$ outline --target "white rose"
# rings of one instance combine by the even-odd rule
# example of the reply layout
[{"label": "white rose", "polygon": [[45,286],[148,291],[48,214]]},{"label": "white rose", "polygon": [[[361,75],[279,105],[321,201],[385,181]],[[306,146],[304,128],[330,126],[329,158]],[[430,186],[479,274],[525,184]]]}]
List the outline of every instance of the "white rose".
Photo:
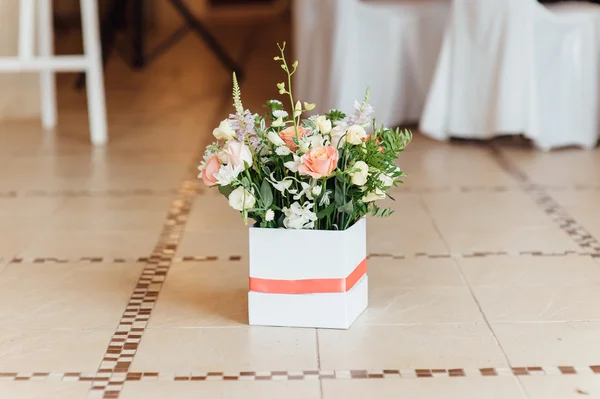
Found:
[{"label": "white rose", "polygon": [[227,142],[222,152],[225,154],[218,156],[221,161],[221,156],[227,160],[227,163],[229,163],[236,167],[242,166],[245,170],[245,163],[248,167],[252,166],[253,162],[252,152],[248,146],[241,142],[232,140],[232,141]]},{"label": "white rose", "polygon": [[331,121],[326,119],[326,116],[318,116],[315,122],[315,125],[319,131],[323,134],[327,134],[331,132],[332,128],[332,126]]},{"label": "white rose", "polygon": [[365,130],[362,126],[358,125],[352,125],[348,130],[346,136],[346,142],[347,142],[354,145],[358,145],[362,144],[364,140],[367,136],[367,134]]},{"label": "white rose", "polygon": [[240,186],[231,192],[229,196],[229,205],[234,209],[240,211],[252,208],[255,204],[256,201],[254,196],[248,191],[244,189],[244,187]]},{"label": "white rose", "polygon": [[230,140],[236,137],[236,133],[232,127],[228,119],[221,121],[220,126],[213,130],[213,136],[218,140],[226,140],[224,141]]},{"label": "white rose", "polygon": [[267,137],[270,142],[277,146],[285,146],[285,142],[284,141],[277,133],[273,131],[269,131],[267,134]]},{"label": "white rose", "polygon": [[334,127],[331,131],[330,133],[331,139],[331,143],[334,148],[338,148],[339,147],[339,143],[341,139],[346,133],[348,126],[347,124],[342,122]]},{"label": "white rose", "polygon": [[367,193],[362,199],[362,202],[370,202],[386,198],[386,194],[381,190],[379,189],[375,189],[375,191]]},{"label": "white rose", "polygon": [[350,174],[352,184],[359,186],[363,186],[367,182],[368,172],[368,165],[363,161],[357,161],[353,166],[353,168],[358,168],[359,170]]}]

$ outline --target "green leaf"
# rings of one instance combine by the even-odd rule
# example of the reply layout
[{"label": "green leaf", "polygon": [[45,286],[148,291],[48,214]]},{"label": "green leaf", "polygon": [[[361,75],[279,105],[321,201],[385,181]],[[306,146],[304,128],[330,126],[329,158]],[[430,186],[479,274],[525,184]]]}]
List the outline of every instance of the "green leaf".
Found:
[{"label": "green leaf", "polygon": [[317,213],[317,217],[320,219],[321,219],[328,216],[333,213],[333,212],[335,209],[335,205],[336,204],[332,203],[325,208],[321,210]]},{"label": "green leaf", "polygon": [[232,187],[228,185],[229,186],[220,186],[218,187],[218,191],[227,198],[229,197],[229,196],[233,190],[233,188]]},{"label": "green leaf", "polygon": [[340,207],[338,209],[339,212],[348,213],[346,214],[352,215],[354,211],[353,201],[348,201],[347,203]]},{"label": "green leaf", "polygon": [[270,184],[269,184],[267,180],[263,180],[260,190],[261,196],[265,209],[269,208],[272,205],[273,201],[273,195]]},{"label": "green leaf", "polygon": [[339,206],[343,206],[345,203],[344,193],[343,192],[339,184],[336,184],[335,187],[334,195],[334,199],[335,203]]}]

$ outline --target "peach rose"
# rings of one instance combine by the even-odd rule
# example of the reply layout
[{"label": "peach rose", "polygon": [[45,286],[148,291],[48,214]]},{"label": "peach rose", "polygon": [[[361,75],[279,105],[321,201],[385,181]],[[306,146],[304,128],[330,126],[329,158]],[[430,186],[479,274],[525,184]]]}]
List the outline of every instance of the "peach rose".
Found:
[{"label": "peach rose", "polygon": [[218,172],[221,166],[217,155],[212,155],[208,160],[202,172],[202,179],[204,183],[209,186],[212,186],[218,183],[214,175]]},{"label": "peach rose", "polygon": [[[293,138],[296,138],[296,133],[294,128],[295,127],[291,126],[279,132],[279,136],[284,140],[286,146],[293,152],[294,152],[299,148],[293,140]],[[297,139],[299,140],[303,138],[303,136],[307,134],[309,130],[298,125],[298,134]]]},{"label": "peach rose", "polygon": [[316,179],[318,179],[330,175],[337,166],[338,158],[338,150],[333,147],[330,146],[326,147],[320,147],[312,149],[301,157],[301,164],[298,169],[299,173],[302,175],[308,175]]}]

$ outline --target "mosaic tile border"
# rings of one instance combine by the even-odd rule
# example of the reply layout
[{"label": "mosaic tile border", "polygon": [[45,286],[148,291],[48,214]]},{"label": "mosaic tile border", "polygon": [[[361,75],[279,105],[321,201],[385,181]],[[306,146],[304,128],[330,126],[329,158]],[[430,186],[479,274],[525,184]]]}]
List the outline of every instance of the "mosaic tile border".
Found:
[{"label": "mosaic tile border", "polygon": [[582,248],[595,254],[600,254],[600,241],[587,231],[584,226],[578,222],[553,198],[547,192],[544,186],[532,183],[526,174],[510,161],[496,144],[492,143],[489,148],[492,155],[501,168],[516,179],[524,184],[523,191],[529,195],[558,226]]},{"label": "mosaic tile border", "polygon": [[[590,251],[577,251],[547,252],[535,251],[519,251],[515,252],[507,251],[486,251],[467,253],[425,253],[403,254],[381,253],[372,253],[368,254],[367,258],[389,258],[397,260],[424,259],[453,259],[501,257],[559,257],[576,256],[600,258],[600,252]],[[133,264],[155,262],[152,257],[122,258],[89,257],[71,258],[40,257],[34,258],[24,258],[0,259],[8,264]],[[240,262],[244,260],[244,256],[236,255],[231,255],[227,256],[194,256],[174,257],[170,258],[171,263],[194,263],[223,261],[232,262]]]},{"label": "mosaic tile border", "polygon": [[[0,372],[0,381],[16,382],[37,381],[85,382],[92,381],[99,386],[109,387],[110,391],[119,391],[121,386],[126,382],[153,381],[168,381],[172,382],[195,381],[263,381],[289,380],[360,379],[415,378],[493,377],[504,376],[549,376],[572,375],[600,375],[600,365],[578,366],[565,365],[561,366],[492,367],[482,368],[389,369],[377,370],[358,369],[354,370],[313,370],[291,371],[255,371],[225,372],[221,371],[207,372],[170,373],[158,372],[130,372],[114,373],[111,377],[106,373],[90,373],[68,372],[64,373],[44,372],[27,373],[5,372]],[[111,384],[113,380],[122,384]]]}]

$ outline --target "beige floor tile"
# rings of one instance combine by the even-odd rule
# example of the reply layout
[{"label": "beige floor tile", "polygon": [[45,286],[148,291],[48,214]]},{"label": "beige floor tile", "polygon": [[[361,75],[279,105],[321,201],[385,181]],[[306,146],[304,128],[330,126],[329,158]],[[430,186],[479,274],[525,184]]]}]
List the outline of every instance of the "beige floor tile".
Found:
[{"label": "beige floor tile", "polygon": [[574,189],[573,187],[564,188],[550,189],[546,190],[551,197],[564,207],[570,210],[576,209],[587,210],[592,210],[597,209],[597,206],[600,201],[600,190],[595,189],[583,190]]},{"label": "beige floor tile", "polygon": [[520,366],[541,365],[559,366],[564,365],[596,365],[600,356],[600,323],[594,322],[566,322],[561,323],[545,323],[493,324],[492,327],[502,347],[512,364]]},{"label": "beige floor tile", "polygon": [[317,368],[317,350],[315,329],[303,329],[250,327],[235,327],[231,328],[194,328],[150,329],[145,333],[132,366],[133,371],[185,372],[232,371],[312,370]]},{"label": "beige floor tile", "polygon": [[489,286],[477,286],[472,289],[484,313],[489,322],[527,322],[550,321],[600,321],[600,285],[582,285],[565,287],[547,286],[525,287]]},{"label": "beige floor tile", "polygon": [[0,237],[3,237],[0,241],[0,258],[11,259],[25,250],[35,239],[35,238],[41,234],[41,230],[34,228],[14,228],[4,229],[0,229]]},{"label": "beige floor tile", "polygon": [[412,151],[409,146],[407,151],[401,155],[398,163],[409,176],[406,180],[406,187],[473,186],[489,186],[493,185],[506,186],[518,184],[514,179],[501,169],[498,165],[490,156],[488,151],[469,146],[449,144],[431,143],[424,147],[428,150],[422,151],[418,150]]},{"label": "beige floor tile", "polygon": [[596,399],[600,398],[600,376],[596,375],[591,376],[575,375],[565,375],[563,376],[528,376],[520,377],[520,380],[530,399],[579,399],[583,398]]},{"label": "beige floor tile", "polygon": [[131,195],[120,197],[99,196],[95,197],[87,197],[67,198],[61,205],[61,210],[67,210],[76,213],[90,213],[94,214],[98,213],[125,212],[135,211],[154,212],[162,212],[165,216],[175,196],[174,194],[161,192],[160,194],[144,195]]},{"label": "beige floor tile", "polygon": [[221,382],[211,381],[209,382],[150,382],[128,383],[121,394],[121,399],[160,399],[168,397],[180,399],[195,399],[201,397],[227,399],[278,399],[282,398],[297,399],[320,399],[319,381],[253,381]]},{"label": "beige floor tile", "polygon": [[47,329],[55,328],[68,329],[115,328],[121,316],[141,272],[142,264],[10,264],[0,276],[0,328]]},{"label": "beige floor tile", "polygon": [[114,330],[34,330],[0,329],[0,371],[9,372],[95,372],[99,366]]},{"label": "beige floor tile", "polygon": [[37,197],[13,197],[1,198],[0,196],[0,217],[5,216],[18,216],[41,217],[50,215],[59,208],[60,205],[65,201],[63,198],[53,197],[35,198]]},{"label": "beige floor tile", "polygon": [[424,194],[423,199],[433,218],[442,231],[452,230],[458,227],[462,230],[511,229],[527,228],[554,227],[555,223],[526,193],[519,191],[507,191],[505,192],[485,192]]},{"label": "beige floor tile", "polygon": [[600,149],[596,148],[595,150],[589,151],[582,151],[579,149],[571,149],[560,151],[554,151],[550,153],[545,153],[523,149],[504,149],[504,153],[515,163],[519,166],[519,169],[524,170],[532,181],[541,184],[572,186],[578,184],[597,184],[600,179]]},{"label": "beige floor tile", "polygon": [[244,259],[248,259],[248,229],[244,227],[242,221],[242,226],[236,229],[226,230],[194,231],[185,233],[178,247],[176,257],[191,256],[216,256],[221,257],[240,256]]},{"label": "beige floor tile", "polygon": [[527,399],[514,377],[496,377],[492,378],[474,377],[467,378],[446,378],[412,379],[360,380],[323,380],[323,399],[361,399],[366,398],[389,399],[396,399],[401,397],[412,398],[443,399]]},{"label": "beige floor tile", "polygon": [[413,255],[417,253],[440,254],[448,253],[447,248],[435,227],[430,221],[423,221],[422,223],[413,225],[399,224],[391,225],[386,229],[379,229],[371,228],[367,223],[367,247],[369,253],[404,255]]},{"label": "beige floor tile", "polygon": [[403,287],[458,287],[465,286],[465,283],[458,268],[452,259],[439,259],[417,258],[396,259],[381,257],[371,257],[368,261],[368,267],[369,283],[370,287],[379,289]]},{"label": "beige floor tile", "polygon": [[216,327],[238,325],[246,325],[248,321],[247,301],[248,295],[248,274],[247,263],[239,262],[220,261],[216,262],[174,264],[170,270],[152,315],[149,326],[153,328],[176,327]]},{"label": "beige floor tile", "polygon": [[19,381],[17,382],[0,382],[0,399],[84,399],[89,391],[91,383],[72,383],[36,381],[23,382]]},{"label": "beige floor tile", "polygon": [[397,324],[455,323],[469,323],[484,322],[483,316],[468,287],[385,288],[378,288],[370,284],[369,291],[369,306],[356,322],[360,324],[372,324],[376,325]]},{"label": "beige floor tile", "polygon": [[557,227],[523,228],[473,230],[458,225],[440,230],[452,253],[470,253],[484,251],[503,251],[511,253],[517,253],[523,251],[539,251],[547,253],[570,251],[580,251],[581,247],[574,242],[572,238]]},{"label": "beige floor tile", "polygon": [[70,258],[89,257],[120,258],[135,258],[150,255],[156,243],[160,231],[134,231],[124,232],[120,231],[84,232],[75,231],[71,232],[55,232],[47,231],[37,237],[20,255],[25,258],[44,257]]},{"label": "beige floor tile", "polygon": [[493,367],[506,366],[506,361],[500,348],[496,343],[490,330],[485,324],[441,325],[426,324],[428,325],[398,326],[355,326],[346,331],[326,330],[319,330],[319,344],[321,365],[322,369],[375,369],[446,368]]},{"label": "beige floor tile", "polygon": [[592,258],[577,255],[567,256],[550,257],[522,256],[507,256],[461,259],[457,260],[469,284],[473,286],[500,286],[513,288],[517,286],[526,287],[549,286],[559,287],[574,286],[584,286],[600,284],[600,269],[597,264]]},{"label": "beige floor tile", "polygon": [[186,231],[232,230],[240,230],[246,227],[239,212],[234,210],[229,206],[227,198],[219,194],[220,195],[202,195],[196,198],[193,208],[185,227]]},{"label": "beige floor tile", "polygon": [[148,231],[158,235],[163,227],[169,207],[168,206],[159,211],[133,210],[125,210],[121,211],[113,210],[109,212],[89,211],[74,211],[67,207],[63,207],[54,213],[53,217],[50,219],[46,228],[54,233],[79,231],[86,232],[127,231]]}]

